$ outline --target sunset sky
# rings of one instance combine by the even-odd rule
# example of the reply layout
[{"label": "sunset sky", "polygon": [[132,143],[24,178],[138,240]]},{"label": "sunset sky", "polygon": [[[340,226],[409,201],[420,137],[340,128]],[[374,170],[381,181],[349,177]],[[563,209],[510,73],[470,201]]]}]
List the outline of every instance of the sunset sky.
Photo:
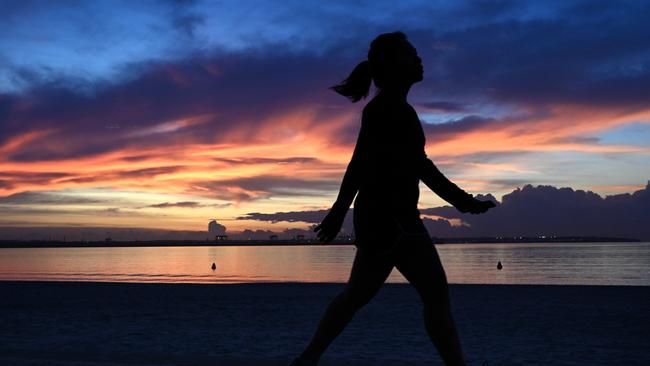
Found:
[{"label": "sunset sky", "polygon": [[[650,178],[650,3],[634,1],[517,1],[470,2],[428,1],[324,1],[317,4],[306,1],[137,1],[37,1],[3,2],[0,8],[0,226],[130,227],[175,230],[205,230],[209,219],[215,218],[231,232],[253,229],[277,230],[308,227],[305,222],[251,220],[248,214],[327,209],[334,200],[358,132],[363,102],[354,104],[328,90],[365,58],[370,41],[378,34],[402,29],[417,49],[425,66],[425,80],[413,87],[409,100],[418,112],[427,136],[427,154],[449,178],[471,193],[501,197],[526,184],[589,190],[603,196],[641,190]],[[445,204],[422,184],[421,209]]]}]

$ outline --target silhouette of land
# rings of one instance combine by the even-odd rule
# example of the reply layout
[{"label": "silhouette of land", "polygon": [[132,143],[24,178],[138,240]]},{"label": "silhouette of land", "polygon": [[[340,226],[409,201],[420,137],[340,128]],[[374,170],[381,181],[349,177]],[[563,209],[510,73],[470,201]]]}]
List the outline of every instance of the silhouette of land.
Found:
[{"label": "silhouette of land", "polygon": [[[339,238],[328,243],[324,243],[314,239],[297,240],[293,239],[261,240],[221,240],[217,241],[199,240],[162,240],[140,241],[67,241],[45,240],[0,240],[0,248],[26,248],[83,247],[155,247],[178,246],[291,246],[353,245],[355,238]],[[432,238],[434,244],[455,244],[470,243],[474,244],[489,243],[570,243],[635,242],[640,242],[640,239],[626,238],[583,236],[559,236],[537,237],[505,236],[503,237],[470,237],[448,238]]]}]

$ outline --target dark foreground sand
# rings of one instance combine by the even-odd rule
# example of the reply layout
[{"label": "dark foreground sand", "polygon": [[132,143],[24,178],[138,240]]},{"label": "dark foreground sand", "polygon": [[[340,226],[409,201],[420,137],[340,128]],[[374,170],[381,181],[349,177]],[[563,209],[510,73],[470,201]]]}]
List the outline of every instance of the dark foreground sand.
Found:
[{"label": "dark foreground sand", "polygon": [[[104,365],[284,365],[306,344],[328,301],[343,288],[343,284],[266,284],[218,285],[34,282],[0,282],[0,365]],[[480,365],[484,359],[491,365],[650,365],[650,287],[452,285],[451,290],[455,314],[470,365]],[[322,365],[442,365],[429,341],[421,322],[421,306],[416,293],[409,285],[387,284],[373,301],[359,312],[351,324],[330,348],[323,360]]]}]

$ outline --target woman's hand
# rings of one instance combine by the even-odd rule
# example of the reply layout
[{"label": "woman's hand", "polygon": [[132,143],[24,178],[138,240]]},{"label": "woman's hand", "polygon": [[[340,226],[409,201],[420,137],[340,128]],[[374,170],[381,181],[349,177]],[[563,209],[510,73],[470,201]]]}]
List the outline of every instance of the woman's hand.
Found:
[{"label": "woman's hand", "polygon": [[461,204],[454,206],[462,213],[480,214],[487,212],[491,208],[497,207],[492,201],[484,201],[478,200],[472,197],[466,201]]},{"label": "woman's hand", "polygon": [[321,242],[327,243],[331,241],[336,237],[340,230],[342,226],[345,216],[346,210],[337,209],[336,204],[330,211],[320,224],[315,227],[313,231],[317,233],[317,237]]}]

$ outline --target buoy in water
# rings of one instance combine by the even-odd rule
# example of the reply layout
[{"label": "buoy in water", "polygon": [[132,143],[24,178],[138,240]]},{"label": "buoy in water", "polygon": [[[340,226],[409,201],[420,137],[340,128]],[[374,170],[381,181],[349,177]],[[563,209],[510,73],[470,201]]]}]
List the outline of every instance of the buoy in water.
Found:
[{"label": "buoy in water", "polygon": [[212,270],[215,270],[216,269],[216,265],[214,262],[211,267]]},{"label": "buoy in water", "polygon": [[501,270],[503,267],[500,261],[498,261],[497,268],[499,270]]}]

